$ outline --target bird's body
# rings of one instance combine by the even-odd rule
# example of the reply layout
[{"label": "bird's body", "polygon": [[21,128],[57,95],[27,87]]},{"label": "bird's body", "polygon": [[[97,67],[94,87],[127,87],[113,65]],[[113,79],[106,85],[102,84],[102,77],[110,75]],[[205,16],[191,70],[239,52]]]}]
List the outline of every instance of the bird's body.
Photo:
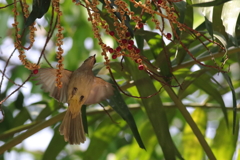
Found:
[{"label": "bird's body", "polygon": [[[90,90],[89,88],[92,88],[93,80],[94,82],[94,77],[93,73],[91,69],[81,68],[80,66],[80,68],[73,72],[70,78],[70,79],[67,92],[68,92],[68,102],[69,106],[68,108],[73,115],[74,118],[75,116],[75,115],[80,108],[85,102],[88,96],[89,96]],[[86,80],[87,78],[87,82]]]},{"label": "bird's body", "polygon": [[56,69],[40,69],[38,74],[36,76],[36,80],[39,80],[39,84],[43,85],[42,87],[45,91],[50,92],[50,95],[59,101],[64,103],[66,100],[68,104],[68,108],[59,130],[60,134],[64,135],[64,139],[71,144],[78,144],[82,143],[86,140],[84,131],[83,126],[81,114],[81,108],[83,104],[92,104],[97,103],[107,98],[113,94],[113,88],[111,84],[101,79],[102,78],[95,77],[92,71],[92,68],[95,63],[95,56],[91,56],[86,60],[84,62],[79,68],[72,73],[69,71],[65,70],[62,72],[63,76],[62,79],[63,87],[60,89],[52,85],[56,75],[52,75],[53,72],[56,72]]}]

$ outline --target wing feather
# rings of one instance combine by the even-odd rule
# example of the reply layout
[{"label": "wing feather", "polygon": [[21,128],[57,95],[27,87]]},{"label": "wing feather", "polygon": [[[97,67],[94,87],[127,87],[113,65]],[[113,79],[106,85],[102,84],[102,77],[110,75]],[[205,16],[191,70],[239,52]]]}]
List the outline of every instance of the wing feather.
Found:
[{"label": "wing feather", "polygon": [[34,80],[36,80],[39,82],[36,84],[39,84],[43,86],[41,87],[45,92],[49,92],[50,96],[63,103],[67,102],[67,92],[69,80],[72,73],[71,71],[65,70],[62,71],[62,79],[61,77],[62,84],[62,88],[60,89],[55,85],[57,69],[49,68],[41,68],[43,69],[39,69],[37,74],[34,75]]},{"label": "wing feather", "polygon": [[114,88],[113,88],[112,84],[109,83],[98,77],[95,77],[94,80],[90,93],[87,99],[84,104],[86,104],[86,105],[98,103],[103,100],[108,98],[112,95],[113,95]]}]

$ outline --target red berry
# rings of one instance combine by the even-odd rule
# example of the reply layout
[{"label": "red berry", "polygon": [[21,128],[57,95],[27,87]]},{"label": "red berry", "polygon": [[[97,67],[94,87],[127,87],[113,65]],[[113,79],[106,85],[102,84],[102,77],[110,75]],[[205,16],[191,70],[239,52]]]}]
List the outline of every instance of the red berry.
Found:
[{"label": "red berry", "polygon": [[117,57],[116,53],[115,55],[114,53],[112,56],[112,59],[116,59]]},{"label": "red berry", "polygon": [[135,48],[136,53],[140,53],[140,49],[139,48]]},{"label": "red berry", "polygon": [[162,2],[162,0],[158,0],[158,4],[161,4]]},{"label": "red berry", "polygon": [[167,39],[171,39],[172,35],[170,33],[166,33],[168,34],[166,35]]},{"label": "red berry", "polygon": [[121,47],[119,45],[116,49],[116,51],[120,52],[121,51]]},{"label": "red berry", "polygon": [[128,44],[133,45],[134,43],[134,41],[133,40],[130,40],[129,39]]},{"label": "red berry", "polygon": [[139,22],[138,25],[139,28],[143,28],[143,23]]},{"label": "red berry", "polygon": [[126,32],[126,37],[130,37],[131,36],[130,32]]},{"label": "red berry", "polygon": [[115,32],[114,34],[114,31],[110,31],[109,34],[112,36],[114,36]]},{"label": "red berry", "polygon": [[38,69],[34,69],[36,70],[33,70],[33,74],[37,74],[38,73]]},{"label": "red berry", "polygon": [[126,39],[122,39],[122,43],[127,43],[127,40]]},{"label": "red berry", "polygon": [[110,47],[108,51],[111,53],[113,53],[115,51],[111,48]]},{"label": "red berry", "polygon": [[128,48],[127,46],[128,50],[134,49],[133,48],[133,46],[129,44],[128,43]]},{"label": "red berry", "polygon": [[144,66],[143,65],[139,65],[138,68],[139,70],[143,70],[144,68]]}]

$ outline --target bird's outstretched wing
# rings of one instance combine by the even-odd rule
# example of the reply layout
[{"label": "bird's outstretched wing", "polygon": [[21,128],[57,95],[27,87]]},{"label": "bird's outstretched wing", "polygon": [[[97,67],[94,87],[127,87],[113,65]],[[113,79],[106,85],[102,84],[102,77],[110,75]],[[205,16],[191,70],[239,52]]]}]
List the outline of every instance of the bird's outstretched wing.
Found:
[{"label": "bird's outstretched wing", "polygon": [[67,70],[62,70],[62,76],[61,80],[62,84],[62,88],[59,89],[55,84],[56,82],[56,76],[57,70],[52,68],[41,68],[43,69],[39,69],[37,74],[34,75],[34,80],[36,80],[39,82],[36,84],[40,84],[43,86],[41,87],[45,92],[49,92],[50,94],[50,96],[63,103],[66,103],[67,101],[67,91],[70,78],[72,72]]},{"label": "bird's outstretched wing", "polygon": [[90,91],[90,93],[87,99],[84,104],[86,104],[86,105],[98,103],[103,100],[108,98],[112,95],[113,95],[114,88],[113,88],[112,84],[109,83],[100,78],[96,77],[95,76],[94,81],[92,87]]}]

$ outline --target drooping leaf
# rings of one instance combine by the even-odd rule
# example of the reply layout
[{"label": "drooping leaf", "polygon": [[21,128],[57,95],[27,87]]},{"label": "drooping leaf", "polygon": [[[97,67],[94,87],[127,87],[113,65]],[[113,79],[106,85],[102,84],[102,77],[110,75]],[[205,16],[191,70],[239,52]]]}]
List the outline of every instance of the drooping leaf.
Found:
[{"label": "drooping leaf", "polygon": [[234,132],[236,132],[237,122],[237,102],[235,90],[233,86],[232,81],[228,74],[226,73],[222,73],[230,88],[232,93],[233,107],[233,134],[237,134]]},{"label": "drooping leaf", "polygon": [[[177,155],[181,160],[181,156],[177,150],[176,147],[173,142],[169,132],[169,128],[168,124],[167,117],[163,108],[162,103],[159,97],[155,96],[147,99],[143,98],[141,99],[144,105],[149,119],[153,127],[155,133],[157,137],[159,144],[160,144],[166,159],[172,159],[172,160],[176,159]],[[156,92],[158,92],[157,91],[154,86],[151,82],[150,78],[144,72],[140,74],[138,74],[139,72],[135,63],[130,61],[127,59],[125,59],[128,67],[129,67],[134,80],[138,80],[143,81],[138,85],[136,85],[137,88],[141,97],[144,97],[152,94]]]},{"label": "drooping leaf", "polygon": [[33,0],[32,12],[30,14],[26,21],[25,26],[26,27],[30,26],[37,18],[41,18],[48,10],[51,2],[51,0]]},{"label": "drooping leaf", "polygon": [[[141,137],[139,133],[134,119],[126,104],[119,91],[116,86],[114,92],[114,95],[109,98],[108,103],[122,118],[126,121],[130,128],[139,145],[139,147],[145,149],[145,147],[142,141]],[[113,83],[112,81],[109,82]]]}]

